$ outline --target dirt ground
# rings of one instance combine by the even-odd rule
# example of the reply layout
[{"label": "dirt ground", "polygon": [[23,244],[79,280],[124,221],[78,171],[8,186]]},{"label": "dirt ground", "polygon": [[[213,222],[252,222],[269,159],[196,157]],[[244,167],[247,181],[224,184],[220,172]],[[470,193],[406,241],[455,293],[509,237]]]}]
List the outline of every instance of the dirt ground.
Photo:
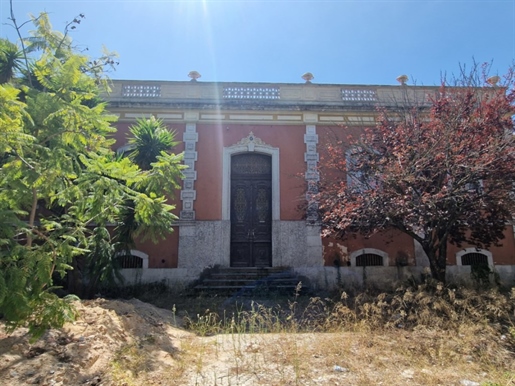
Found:
[{"label": "dirt ground", "polygon": [[186,385],[389,385],[508,385],[513,384],[514,361],[507,363],[501,368],[484,361],[477,362],[467,343],[459,340],[459,336],[442,336],[430,331],[409,332],[401,331],[386,335],[369,332],[352,333],[260,334],[231,334],[201,337],[182,329],[182,320],[172,312],[134,299],[129,301],[97,299],[76,303],[80,316],[75,322],[66,324],[63,329],[50,331],[34,344],[30,344],[26,330],[20,329],[9,335],[0,326],[0,386],[39,385],[67,386],[82,385]]}]

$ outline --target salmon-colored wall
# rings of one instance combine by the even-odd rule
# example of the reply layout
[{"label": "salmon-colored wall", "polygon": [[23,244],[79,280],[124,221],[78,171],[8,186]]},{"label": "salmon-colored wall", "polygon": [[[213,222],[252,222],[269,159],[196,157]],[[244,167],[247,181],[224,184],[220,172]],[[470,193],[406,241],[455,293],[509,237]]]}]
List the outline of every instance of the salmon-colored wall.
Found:
[{"label": "salmon-colored wall", "polygon": [[167,236],[164,240],[158,240],[157,244],[149,240],[143,241],[136,241],[136,249],[146,253],[149,255],[149,268],[177,268],[178,264],[178,249],[179,231],[178,227],[173,227],[173,232]]},{"label": "salmon-colored wall", "polygon": [[340,265],[345,266],[350,262],[350,258],[351,253],[364,248],[373,248],[378,249],[388,254],[389,258],[389,265],[393,266],[398,265],[415,265],[415,257],[414,244],[412,238],[401,232],[393,230],[373,234],[368,238],[358,234],[348,236],[343,239],[336,239],[329,237],[322,239],[324,250],[324,265],[329,266],[334,266],[337,259]]},{"label": "salmon-colored wall", "polygon": [[[150,240],[143,242],[137,239],[135,248],[145,253],[149,254],[149,268],[177,268],[178,264],[178,238],[179,232],[178,227],[173,227],[173,232],[164,239],[155,243]],[[130,126],[134,125],[137,121],[129,122],[124,121],[115,123],[117,130],[112,137],[117,141],[112,148],[116,149],[127,144],[127,140]],[[176,153],[180,153],[184,151],[184,145],[182,140],[185,129],[185,124],[168,123],[164,122],[166,126],[175,131],[175,139],[180,143],[172,150]],[[176,207],[172,212],[178,216],[180,209],[180,190],[177,190],[173,198],[169,200],[170,205],[175,203]],[[182,187],[182,182],[179,183]]]},{"label": "salmon-colored wall", "polygon": [[364,127],[358,126],[321,126],[317,126],[317,133],[319,137],[318,151],[321,155],[325,154],[325,150],[328,145],[335,145],[338,141],[342,141],[345,144],[349,144],[351,141],[359,139],[359,136],[364,132]]},{"label": "salmon-colored wall", "polygon": [[220,220],[222,215],[222,148],[232,146],[253,132],[255,136],[271,146],[279,148],[281,210],[280,215],[281,220],[301,220],[303,215],[297,208],[302,201],[305,190],[304,174],[306,167],[304,160],[305,146],[304,142],[305,126],[252,125],[238,124],[197,124],[197,131],[200,139],[197,144],[198,160],[196,164],[197,180],[203,183],[195,185],[197,196],[195,203],[196,216],[197,220]]},{"label": "salmon-colored wall", "polygon": [[[492,254],[494,265],[511,265],[515,264],[515,244],[513,228],[508,226],[504,232],[505,238],[499,242],[500,246],[492,246],[487,248]],[[449,244],[447,251],[447,263],[452,265],[456,265],[456,253],[466,248],[475,247],[472,245],[464,244],[460,247],[453,245]]]},{"label": "salmon-colored wall", "polygon": [[114,126],[115,126],[117,130],[114,134],[113,132],[113,137],[116,141],[116,142],[113,147],[115,150],[118,148],[127,144],[127,139],[129,131],[129,127],[136,123],[135,121],[133,122],[116,122]]},{"label": "salmon-colored wall", "polygon": [[194,203],[195,214],[196,220],[221,220],[222,206],[222,162],[223,156],[222,152],[223,144],[223,129],[221,125],[207,124],[197,124],[197,130],[198,136],[197,149],[198,159],[196,163],[197,179],[195,182],[196,195],[196,199]]},{"label": "salmon-colored wall", "polygon": [[[299,208],[304,202],[305,184],[304,175],[306,168],[304,154],[306,150],[304,142],[305,126],[299,125],[201,124],[197,124],[199,139],[197,145],[198,159],[196,163],[197,178],[195,185],[197,196],[194,206],[197,220],[220,220],[222,205],[222,149],[233,145],[249,135],[251,131],[259,138],[269,145],[280,149],[280,172],[281,220],[301,220],[304,214]],[[415,260],[413,239],[397,230],[372,235],[369,239],[356,234],[340,241],[328,237],[323,239],[325,265],[332,266],[335,259],[340,259],[340,264],[345,265],[351,253],[362,248],[374,248],[384,251],[389,255],[390,265],[395,265],[398,258],[403,264],[414,265]],[[152,252],[149,258],[149,267],[160,268],[168,268],[177,267],[178,229],[173,234],[157,244],[148,241],[137,246],[146,253]],[[322,165],[326,147],[338,140],[348,141],[350,136],[357,138],[362,131],[362,127],[325,126],[317,125],[317,131],[319,138],[318,150],[321,156]],[[494,265],[513,264],[515,259],[515,242],[512,227],[505,231],[505,239],[501,241],[502,246],[489,248],[493,255]],[[115,148],[126,145],[129,126],[136,122],[117,122],[118,131],[113,135],[117,142]],[[184,149],[182,139],[186,124],[167,124],[176,131],[176,139],[181,142],[174,150],[181,153]],[[448,251],[448,264],[456,264],[455,255],[461,248],[449,244]],[[180,208],[179,191],[174,202],[178,204],[174,213],[178,214]],[[324,173],[322,168],[321,173],[323,179]]]},{"label": "salmon-colored wall", "polygon": [[[368,238],[358,235],[354,235],[340,240],[329,237],[323,239],[324,253],[324,261],[326,266],[333,266],[335,260],[339,260],[341,265],[345,266],[351,253],[362,248],[375,248],[383,251],[387,253],[390,259],[390,265],[396,265],[397,259],[408,265],[415,265],[415,261],[414,242],[412,238],[401,232],[393,230],[392,231],[375,234]],[[493,261],[495,265],[513,265],[515,262],[515,242],[513,228],[509,227],[504,232],[505,238],[500,241],[500,246],[492,246],[487,249],[493,254]],[[447,264],[452,265],[456,265],[456,253],[466,248],[475,247],[466,243],[459,247],[449,243],[447,253]]]},{"label": "salmon-colored wall", "polygon": [[[114,126],[118,129],[113,135],[113,137],[116,141],[112,148],[116,149],[125,145],[128,143],[127,138],[128,140],[129,129],[132,125],[136,124],[136,121],[130,122],[122,121],[124,122],[117,122]],[[177,124],[175,123],[171,124],[165,122],[166,126],[175,131],[175,140],[179,143],[171,150],[176,154],[184,152],[184,143],[182,140],[185,129],[186,124]],[[175,209],[171,211],[178,216],[181,209],[180,194],[180,189],[177,189],[172,197],[168,200],[168,204],[175,205]],[[178,181],[180,186],[182,187],[182,181]]]}]

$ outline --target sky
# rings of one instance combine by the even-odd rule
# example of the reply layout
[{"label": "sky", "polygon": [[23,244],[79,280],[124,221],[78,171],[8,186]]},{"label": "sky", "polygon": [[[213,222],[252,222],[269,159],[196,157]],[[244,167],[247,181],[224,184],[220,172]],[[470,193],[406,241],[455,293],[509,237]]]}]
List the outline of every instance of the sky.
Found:
[{"label": "sky", "polygon": [[[303,83],[301,76],[308,71],[314,75],[313,83],[330,84],[397,84],[396,78],[404,73],[410,77],[409,84],[438,85],[444,74],[448,77],[458,73],[461,66],[470,67],[473,62],[492,62],[491,75],[504,75],[515,58],[515,0],[277,0],[273,1],[261,0],[47,0],[34,1],[13,0],[14,15],[19,23],[29,20],[29,14],[49,13],[53,27],[59,31],[78,14],[84,14],[85,18],[71,36],[80,50],[87,48],[90,55],[99,55],[103,46],[118,53],[119,67],[109,76],[113,79],[187,81],[189,72],[196,69],[202,76],[198,81]],[[9,0],[0,0],[0,38],[17,39],[9,20],[10,10]],[[27,24],[21,34],[27,36],[32,26]]]}]

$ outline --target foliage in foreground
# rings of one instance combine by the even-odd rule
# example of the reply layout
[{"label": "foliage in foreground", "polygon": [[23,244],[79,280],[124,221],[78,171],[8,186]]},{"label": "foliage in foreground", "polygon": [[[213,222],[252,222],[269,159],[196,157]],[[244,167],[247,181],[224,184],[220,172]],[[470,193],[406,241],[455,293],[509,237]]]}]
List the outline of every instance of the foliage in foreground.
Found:
[{"label": "foliage in foreground", "polygon": [[[81,20],[75,19],[63,33],[52,30],[47,14],[32,19],[35,29],[30,37],[15,43],[0,39],[0,312],[11,329],[28,323],[32,333],[40,335],[48,326],[61,326],[68,317],[73,317],[73,310],[67,302],[54,294],[54,277],[66,275],[76,257],[85,256],[91,262],[96,263],[93,280],[105,278],[113,255],[108,225],[121,223],[128,203],[137,227],[131,231],[134,235],[155,240],[169,232],[176,217],[171,211],[174,207],[168,204],[165,194],[174,190],[180,177],[180,156],[160,150],[144,169],[127,157],[120,157],[111,149],[114,117],[108,113],[99,95],[109,90],[103,69],[115,63],[110,54],[94,60],[76,51],[68,34]],[[19,33],[16,21],[11,20]]]},{"label": "foliage in foreground", "polygon": [[429,260],[432,277],[445,283],[447,248],[449,243],[459,246],[467,244],[482,248],[500,244],[507,226],[512,223],[515,205],[513,191],[515,176],[515,140],[512,117],[515,112],[515,89],[512,71],[496,86],[497,77],[488,83],[485,74],[480,74],[477,68],[468,76],[464,76],[451,87],[445,81],[437,93],[417,97],[417,91],[403,85],[399,92],[402,96],[394,107],[381,109],[377,125],[367,130],[359,137],[328,144],[327,154],[321,165],[327,173],[321,184],[321,206],[325,235],[340,238],[356,232],[368,235],[387,229],[396,229],[408,235],[420,243]]}]

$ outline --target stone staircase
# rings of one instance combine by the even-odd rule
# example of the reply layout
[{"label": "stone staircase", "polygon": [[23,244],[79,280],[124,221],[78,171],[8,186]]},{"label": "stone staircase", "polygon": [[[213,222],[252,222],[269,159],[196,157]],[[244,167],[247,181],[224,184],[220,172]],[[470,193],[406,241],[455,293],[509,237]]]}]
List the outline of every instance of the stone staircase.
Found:
[{"label": "stone staircase", "polygon": [[307,281],[298,277],[291,268],[285,267],[244,267],[240,268],[232,267],[216,267],[204,273],[198,283],[194,288],[198,292],[213,294],[227,293],[247,296],[271,292],[275,293],[294,294],[300,282],[303,282],[299,290],[305,293],[307,289]]}]

